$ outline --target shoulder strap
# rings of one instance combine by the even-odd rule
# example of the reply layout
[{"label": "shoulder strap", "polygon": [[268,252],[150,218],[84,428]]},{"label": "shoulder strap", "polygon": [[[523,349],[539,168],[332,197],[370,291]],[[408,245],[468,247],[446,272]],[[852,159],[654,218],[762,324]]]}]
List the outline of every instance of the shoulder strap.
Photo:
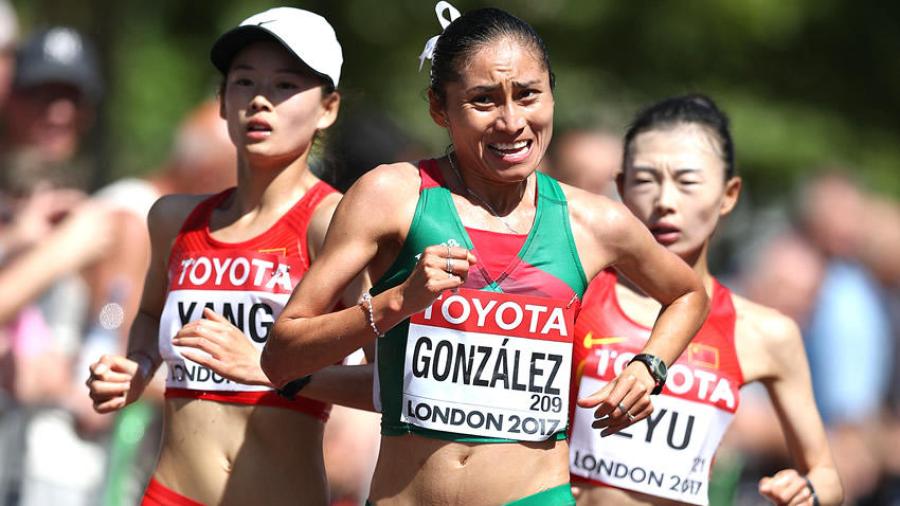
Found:
[{"label": "shoulder strap", "polygon": [[219,204],[233,193],[237,188],[233,187],[211,196],[198,203],[185,220],[179,232],[179,235],[192,231],[205,228],[208,224],[212,212]]},{"label": "shoulder strap", "polygon": [[302,197],[290,212],[294,212],[296,209],[303,208],[314,211],[322,201],[328,196],[338,191],[326,182],[320,180],[307,191],[303,198]]},{"label": "shoulder strap", "polygon": [[436,159],[428,159],[419,161],[418,165],[421,182],[420,187],[420,193],[426,189],[445,186],[445,182],[442,175]]},{"label": "shoulder strap", "polygon": [[735,308],[733,303],[731,291],[726,287],[719,283],[717,279],[713,278],[713,290],[712,297],[710,302],[711,306],[708,321],[713,322],[722,332],[733,336],[737,317]]},{"label": "shoulder strap", "polygon": [[580,298],[587,288],[588,280],[584,272],[578,253],[570,223],[568,205],[564,191],[556,180],[542,172],[537,171],[538,199],[542,202],[538,207],[538,214],[535,219],[540,221],[541,229],[537,231],[541,241],[542,259],[557,277],[564,280]]}]

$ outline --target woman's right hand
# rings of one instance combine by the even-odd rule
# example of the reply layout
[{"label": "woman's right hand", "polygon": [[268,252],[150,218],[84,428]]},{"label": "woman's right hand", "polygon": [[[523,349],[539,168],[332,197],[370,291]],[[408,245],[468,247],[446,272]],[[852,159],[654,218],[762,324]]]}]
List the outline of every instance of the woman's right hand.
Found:
[{"label": "woman's right hand", "polygon": [[426,248],[420,256],[415,268],[405,282],[400,286],[402,297],[402,312],[406,315],[411,315],[424,310],[432,304],[444,291],[456,289],[464,285],[470,268],[476,264],[476,257],[466,248],[443,245],[434,245]]},{"label": "woman's right hand", "polygon": [[122,356],[114,355],[104,355],[97,361],[89,366],[90,375],[86,382],[90,392],[94,410],[100,413],[109,413],[123,408],[139,398],[151,378],[149,372],[150,368],[143,368],[138,362]]}]

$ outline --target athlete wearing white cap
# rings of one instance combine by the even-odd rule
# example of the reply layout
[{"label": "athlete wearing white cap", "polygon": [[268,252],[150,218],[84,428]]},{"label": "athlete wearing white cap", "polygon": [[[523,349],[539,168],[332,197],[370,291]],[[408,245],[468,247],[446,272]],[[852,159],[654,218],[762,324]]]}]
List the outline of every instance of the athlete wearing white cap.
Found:
[{"label": "athlete wearing white cap", "polygon": [[[133,325],[126,356],[105,356],[91,366],[90,387],[96,411],[113,412],[138,398],[162,360],[168,365],[163,442],[158,465],[141,503],[147,505],[238,504],[326,504],[327,496],[322,454],[322,432],[336,384],[327,380],[329,371],[299,380],[276,392],[258,364],[260,351],[278,314],[319,250],[340,194],[309,172],[308,157],[318,131],[328,128],[336,119],[340,98],[336,90],[343,56],[333,29],[323,17],[299,9],[278,7],[253,16],[220,37],[211,50],[211,60],[224,76],[220,108],[237,151],[237,187],[209,196],[177,195],[160,198],[148,216],[153,253],[139,312]],[[340,382],[369,398],[364,386],[372,384],[369,370],[362,383]],[[295,395],[301,389],[318,400]]]}]

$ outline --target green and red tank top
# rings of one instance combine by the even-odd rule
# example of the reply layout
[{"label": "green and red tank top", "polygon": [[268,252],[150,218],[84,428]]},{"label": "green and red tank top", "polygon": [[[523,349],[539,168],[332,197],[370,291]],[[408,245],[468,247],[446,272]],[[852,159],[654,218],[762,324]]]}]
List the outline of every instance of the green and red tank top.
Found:
[{"label": "green and red tank top", "polygon": [[[587,283],[572,235],[565,195],[556,180],[537,172],[536,212],[532,227],[523,241],[473,241],[459,216],[434,159],[419,162],[421,186],[413,220],[399,256],[372,289],[374,295],[402,283],[410,274],[425,248],[434,245],[460,246],[472,250],[478,260],[461,289],[444,292],[433,305],[394,327],[377,341],[375,402],[382,412],[382,434],[389,437],[413,433],[429,437],[466,442],[505,442],[565,439],[567,426],[571,359],[574,319]],[[505,243],[522,245],[513,255],[498,249]],[[505,255],[511,260],[499,272],[496,258]]]},{"label": "green and red tank top", "polygon": [[168,368],[165,396],[208,400],[226,403],[271,406],[299,411],[325,421],[330,411],[330,405],[301,397],[291,400],[281,397],[271,388],[234,382],[183,356],[180,348],[171,343],[173,337],[186,323],[203,318],[203,308],[209,308],[223,316],[240,329],[253,346],[261,351],[277,318],[297,284],[310,267],[307,239],[307,228],[315,211],[324,198],[337,191],[322,181],[310,188],[299,201],[266,231],[253,238],[240,242],[223,242],[211,236],[209,224],[213,211],[235,191],[234,187],[212,196],[198,204],[185,221],[174,242],[168,261],[168,281],[165,305],[160,318],[159,335],[159,351]]},{"label": "green and red tank top", "polygon": [[[667,381],[661,394],[653,397],[654,411],[649,417],[613,435],[601,439],[591,425],[594,420],[592,409],[575,408],[570,443],[570,469],[573,481],[614,487],[692,504],[707,504],[710,471],[716,450],[739,404],[739,389],[744,382],[734,343],[736,313],[729,290],[714,280],[709,316],[683,354],[669,368]],[[651,329],[630,319],[619,304],[615,289],[618,276],[608,269],[599,275],[590,284],[576,323],[573,380],[573,392],[583,398],[594,393],[620,374],[634,355],[640,352],[649,337]]]}]

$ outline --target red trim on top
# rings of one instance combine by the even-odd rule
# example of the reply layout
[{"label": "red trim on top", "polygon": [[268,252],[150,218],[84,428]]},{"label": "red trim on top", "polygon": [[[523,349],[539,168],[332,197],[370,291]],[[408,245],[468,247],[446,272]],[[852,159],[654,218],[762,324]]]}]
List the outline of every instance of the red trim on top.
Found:
[{"label": "red trim on top", "polygon": [[176,492],[163,485],[154,478],[151,478],[142,498],[140,506],[205,506],[204,504],[191,499]]},{"label": "red trim on top", "polygon": [[505,273],[507,268],[511,266],[527,240],[529,234],[510,234],[465,227],[467,233],[475,249],[479,253],[478,258],[491,277],[495,280]]},{"label": "red trim on top", "polygon": [[293,400],[289,400],[279,395],[273,390],[255,392],[213,391],[193,390],[180,388],[165,388],[165,398],[183,398],[196,399],[233,404],[264,406],[287,409],[299,412],[320,420],[326,423],[330,413],[330,405],[314,400],[298,396]]},{"label": "red trim on top", "polygon": [[428,159],[426,160],[421,160],[418,165],[421,180],[420,189],[420,193],[426,189],[431,188],[445,186],[445,182],[436,159]]},{"label": "red trim on top", "polygon": [[190,213],[177,233],[167,260],[167,266],[171,265],[175,255],[178,250],[178,243],[182,240],[185,235],[202,230],[208,230],[208,221],[212,211],[216,207],[236,189],[236,187],[232,187],[211,196],[198,203]]},{"label": "red trim on top", "polygon": [[733,367],[735,371],[735,375],[740,381],[738,386],[742,386],[746,384],[735,344],[737,313],[733,303],[733,296],[730,290],[713,277],[713,295],[711,299],[711,306],[710,313],[707,319],[710,323],[719,327],[723,334],[730,335],[730,343],[734,350],[734,360]]}]

